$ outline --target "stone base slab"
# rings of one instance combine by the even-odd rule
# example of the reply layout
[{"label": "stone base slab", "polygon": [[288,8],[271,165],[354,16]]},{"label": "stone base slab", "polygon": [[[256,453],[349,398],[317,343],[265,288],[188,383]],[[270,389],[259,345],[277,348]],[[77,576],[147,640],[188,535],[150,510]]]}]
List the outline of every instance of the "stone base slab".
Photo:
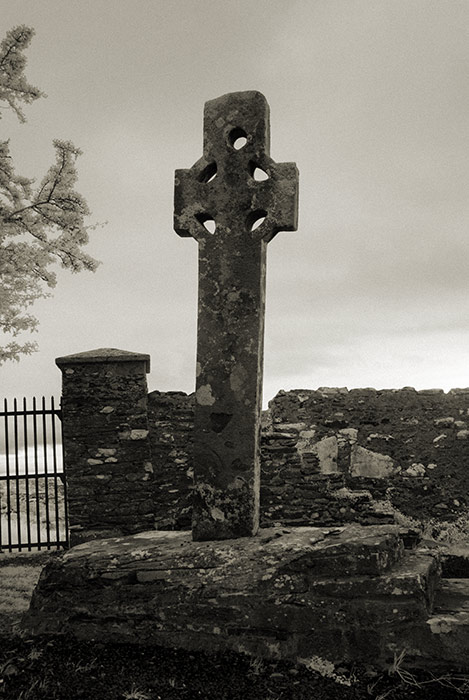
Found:
[{"label": "stone base slab", "polygon": [[316,655],[333,663],[359,661],[381,665],[393,660],[396,639],[408,637],[408,629],[426,627],[439,574],[438,557],[430,552],[404,552],[398,526],[367,526],[352,525],[333,529],[308,527],[264,529],[256,537],[193,543],[190,532],[155,531],[80,544],[49,564],[42,573],[23,623],[27,632],[34,635],[71,635],[83,640],[158,645],[210,651],[231,650],[265,658],[307,662]]}]

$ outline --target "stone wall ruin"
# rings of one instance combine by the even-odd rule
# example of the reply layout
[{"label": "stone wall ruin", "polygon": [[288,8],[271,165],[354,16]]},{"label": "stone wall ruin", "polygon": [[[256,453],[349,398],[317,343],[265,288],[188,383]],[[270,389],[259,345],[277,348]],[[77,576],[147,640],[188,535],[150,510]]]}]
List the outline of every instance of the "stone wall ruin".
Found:
[{"label": "stone wall ruin", "polygon": [[[280,391],[264,413],[261,438],[261,523],[263,527],[277,523],[288,525],[329,525],[353,521],[363,524],[380,524],[394,521],[396,511],[418,520],[433,518],[453,519],[466,510],[469,476],[466,466],[469,461],[469,389],[454,389],[447,393],[437,389],[417,391],[411,388],[392,390],[322,388],[317,390]],[[155,512],[157,525],[162,529],[190,528],[190,508],[191,462],[190,453],[192,397],[179,392],[152,392],[149,396],[149,426],[157,489],[171,489],[171,496],[162,503],[162,495],[156,497],[160,506]]]},{"label": "stone wall ruin", "polygon": [[[415,391],[412,387],[396,390],[321,388],[317,390],[280,391],[263,414],[261,437],[261,526],[333,525],[354,522],[367,525],[392,523],[401,515],[425,522],[432,518],[450,522],[466,511],[469,475],[469,389]],[[149,356],[104,350],[58,359],[64,378],[62,405],[64,416],[64,443],[72,543],[115,534],[129,534],[155,528],[162,530],[183,530],[191,528],[192,459],[194,396],[179,392],[147,392],[146,377]]]}]

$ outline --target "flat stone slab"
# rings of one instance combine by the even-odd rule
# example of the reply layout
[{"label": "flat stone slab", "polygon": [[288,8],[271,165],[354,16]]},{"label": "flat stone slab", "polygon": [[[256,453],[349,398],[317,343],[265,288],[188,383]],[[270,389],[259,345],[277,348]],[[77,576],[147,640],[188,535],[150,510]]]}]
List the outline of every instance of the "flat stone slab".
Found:
[{"label": "flat stone slab", "polygon": [[210,651],[231,650],[267,658],[303,661],[319,656],[334,663],[356,660],[383,662],[393,658],[383,639],[391,638],[407,625],[424,624],[429,614],[425,603],[437,573],[437,566],[432,555],[404,554],[398,526],[367,526],[351,525],[335,529],[307,527],[288,529],[276,528],[261,530],[257,537],[207,542],[192,542],[190,532],[151,531],[128,537],[92,541],[76,546],[46,566],[42,573],[23,623],[26,631],[34,635],[71,635],[83,640],[158,645]]},{"label": "flat stone slab", "polygon": [[150,372],[150,354],[137,353],[111,348],[101,348],[95,350],[87,351],[57,358],[55,362],[59,366],[79,364],[90,364],[116,362],[144,362],[147,374]]}]

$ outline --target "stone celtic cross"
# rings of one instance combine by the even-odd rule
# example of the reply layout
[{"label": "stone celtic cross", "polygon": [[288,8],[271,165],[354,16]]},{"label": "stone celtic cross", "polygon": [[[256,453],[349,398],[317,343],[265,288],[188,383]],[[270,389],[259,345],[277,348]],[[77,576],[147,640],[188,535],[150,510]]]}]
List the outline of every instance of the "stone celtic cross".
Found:
[{"label": "stone celtic cross", "polygon": [[190,169],[176,170],[174,227],[179,236],[195,238],[199,245],[199,285],[196,399],[194,426],[194,493],[192,531],[194,540],[216,540],[255,535],[259,524],[260,473],[259,445],[262,386],[266,256],[266,245],[280,231],[296,230],[298,202],[298,173],[295,163],[275,163],[269,156],[270,129],[268,104],[261,92],[249,91],[230,93],[205,103],[203,157]]}]

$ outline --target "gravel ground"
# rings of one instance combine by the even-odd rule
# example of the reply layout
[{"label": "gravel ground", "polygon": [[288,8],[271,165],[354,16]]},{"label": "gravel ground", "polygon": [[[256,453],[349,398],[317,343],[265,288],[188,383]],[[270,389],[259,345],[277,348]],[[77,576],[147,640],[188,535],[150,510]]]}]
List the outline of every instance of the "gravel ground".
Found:
[{"label": "gravel ground", "polygon": [[[416,679],[417,686],[385,674],[367,676],[363,669],[356,669],[349,686],[337,683],[305,668],[284,663],[270,663],[230,653],[211,655],[169,649],[116,645],[85,644],[62,639],[44,640],[10,639],[0,639],[0,698],[11,700],[73,700],[77,699],[122,700],[189,700],[193,698],[208,700],[385,700],[437,700],[450,700],[469,696],[435,683],[423,685],[425,678]],[[343,669],[343,676],[350,676],[350,669]]]}]

